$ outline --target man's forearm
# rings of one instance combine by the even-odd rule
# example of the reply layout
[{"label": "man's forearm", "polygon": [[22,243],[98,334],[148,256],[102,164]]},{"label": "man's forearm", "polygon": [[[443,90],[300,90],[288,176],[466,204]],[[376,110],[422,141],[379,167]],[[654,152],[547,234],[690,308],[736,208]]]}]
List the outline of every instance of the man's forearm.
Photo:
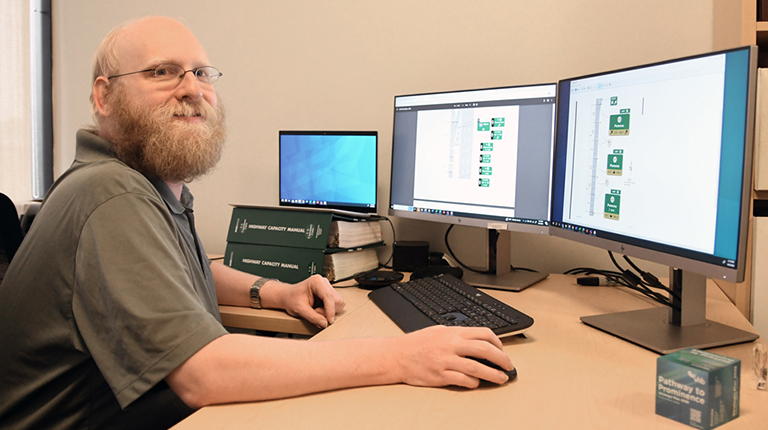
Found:
[{"label": "man's forearm", "polygon": [[250,307],[250,287],[258,277],[229,267],[217,262],[211,262],[210,267],[215,283],[218,303],[222,305],[243,306]]},{"label": "man's forearm", "polygon": [[357,386],[388,384],[398,382],[394,367],[397,360],[391,359],[394,339],[366,339],[330,342],[308,342],[243,335],[225,335],[207,345],[168,376],[166,380],[174,391],[191,407],[196,408],[212,404],[253,401],[291,397],[304,394]]}]

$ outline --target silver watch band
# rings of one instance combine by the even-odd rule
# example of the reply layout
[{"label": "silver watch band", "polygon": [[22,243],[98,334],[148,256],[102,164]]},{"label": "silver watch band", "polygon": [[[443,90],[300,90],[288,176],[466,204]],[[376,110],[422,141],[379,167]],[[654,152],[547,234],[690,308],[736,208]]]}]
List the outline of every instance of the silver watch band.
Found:
[{"label": "silver watch band", "polygon": [[260,289],[266,282],[278,279],[272,278],[267,278],[263,277],[256,280],[253,284],[250,289],[250,297],[251,307],[255,309],[261,309]]}]

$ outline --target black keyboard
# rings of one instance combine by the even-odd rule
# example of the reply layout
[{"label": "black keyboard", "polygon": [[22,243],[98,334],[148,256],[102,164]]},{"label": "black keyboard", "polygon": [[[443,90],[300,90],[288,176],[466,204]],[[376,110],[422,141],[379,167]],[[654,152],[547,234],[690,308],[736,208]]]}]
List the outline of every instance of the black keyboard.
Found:
[{"label": "black keyboard", "polygon": [[498,336],[503,336],[520,333],[533,325],[533,319],[470,285],[450,275],[439,275],[432,277],[418,279],[392,285],[372,291],[368,296],[377,306],[405,332],[410,332],[433,325],[481,327],[488,327]]}]

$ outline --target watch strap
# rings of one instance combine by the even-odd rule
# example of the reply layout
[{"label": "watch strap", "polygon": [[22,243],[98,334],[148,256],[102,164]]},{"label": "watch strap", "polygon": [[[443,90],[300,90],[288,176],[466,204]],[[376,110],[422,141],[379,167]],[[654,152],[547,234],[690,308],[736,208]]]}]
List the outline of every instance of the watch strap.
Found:
[{"label": "watch strap", "polygon": [[277,279],[273,278],[269,278],[261,277],[255,281],[252,285],[250,289],[250,297],[251,307],[255,309],[262,309],[260,294],[260,289],[266,282]]}]

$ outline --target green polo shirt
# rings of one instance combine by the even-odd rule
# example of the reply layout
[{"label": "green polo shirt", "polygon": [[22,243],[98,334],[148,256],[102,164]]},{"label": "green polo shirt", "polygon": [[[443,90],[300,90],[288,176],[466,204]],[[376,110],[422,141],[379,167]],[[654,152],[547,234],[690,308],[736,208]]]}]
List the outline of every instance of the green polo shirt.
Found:
[{"label": "green polo shirt", "polygon": [[185,185],[180,202],[162,181],[151,181],[113,157],[111,143],[81,129],[77,135],[76,162],[55,182],[40,210],[31,229],[13,261],[0,289],[0,427],[23,428],[116,428],[122,425],[133,428],[167,427],[191,412],[163,381],[168,374],[205,345],[226,333],[220,321],[212,277],[202,245],[194,232],[191,195]]}]

